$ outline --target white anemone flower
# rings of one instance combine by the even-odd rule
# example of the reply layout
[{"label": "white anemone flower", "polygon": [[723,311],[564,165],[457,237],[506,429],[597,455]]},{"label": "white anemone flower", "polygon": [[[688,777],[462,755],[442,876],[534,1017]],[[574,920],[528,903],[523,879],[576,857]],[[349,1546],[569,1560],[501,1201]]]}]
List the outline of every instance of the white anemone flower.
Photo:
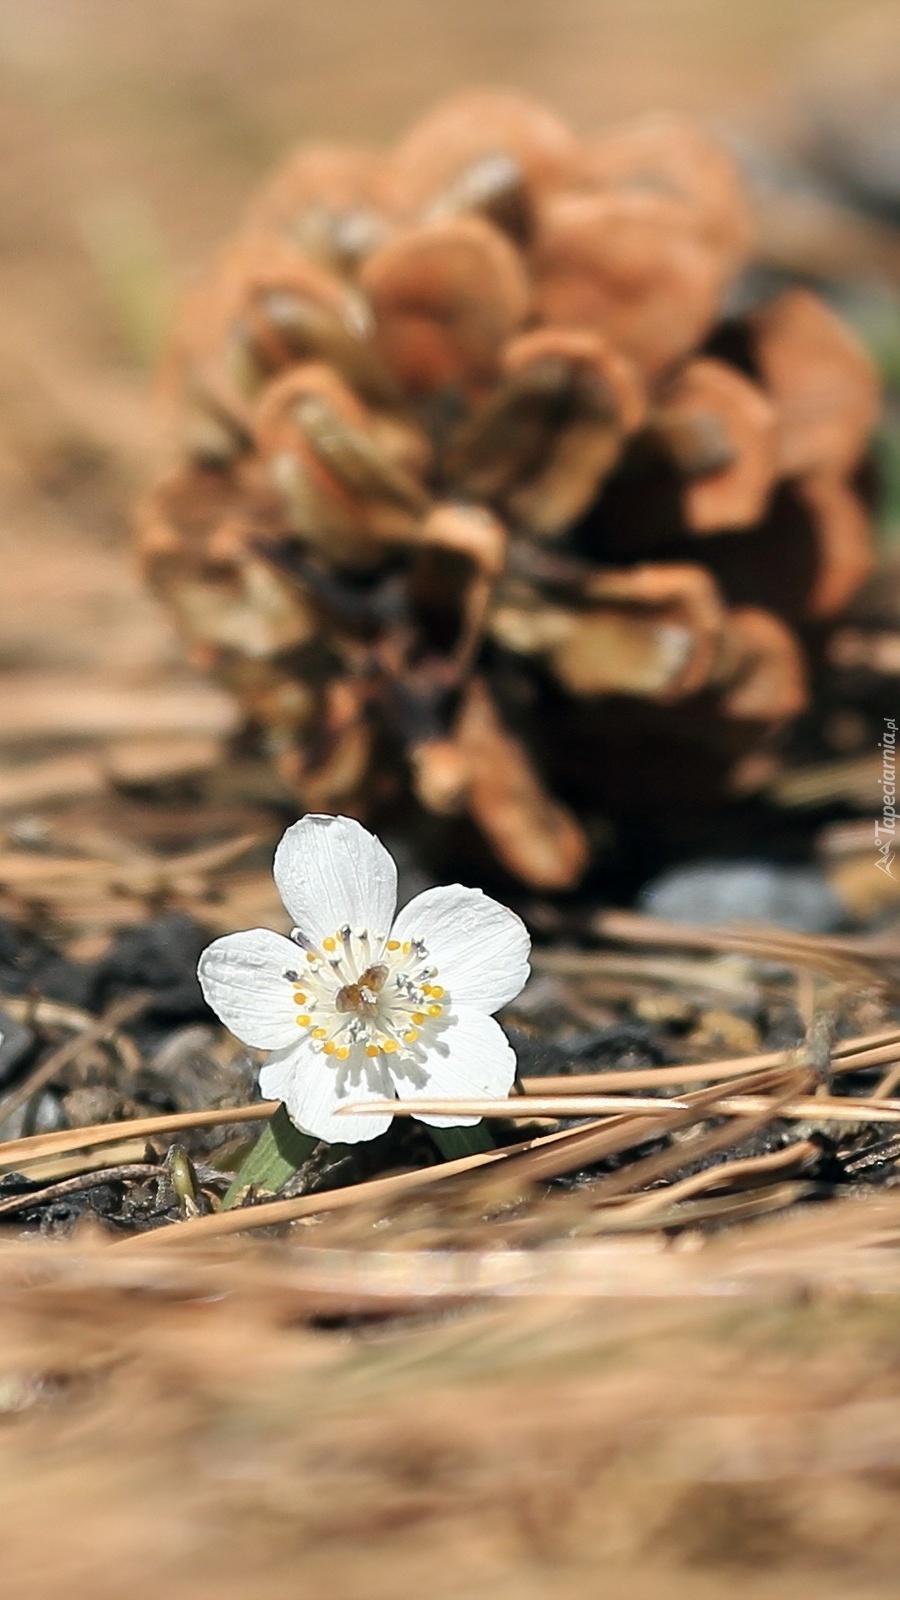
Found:
[{"label": "white anemone flower", "polygon": [[[300,1130],[333,1143],[359,1142],[381,1134],[392,1120],[390,1113],[339,1114],[342,1105],[395,1098],[496,1099],[508,1095],[515,1073],[515,1055],[492,1013],[519,993],[528,976],[529,936],[519,916],[479,890],[456,885],[426,889],[396,914],[397,873],[394,861],[381,842],[357,822],[346,817],[309,814],[288,829],[276,850],[274,880],[295,926],[290,938],[262,928],[216,939],[201,955],[198,972],[205,999],[229,1029],[245,1044],[272,1052],[259,1077],[264,1098],[281,1101]],[[434,1126],[473,1124],[479,1119],[469,1116],[422,1116]]]}]

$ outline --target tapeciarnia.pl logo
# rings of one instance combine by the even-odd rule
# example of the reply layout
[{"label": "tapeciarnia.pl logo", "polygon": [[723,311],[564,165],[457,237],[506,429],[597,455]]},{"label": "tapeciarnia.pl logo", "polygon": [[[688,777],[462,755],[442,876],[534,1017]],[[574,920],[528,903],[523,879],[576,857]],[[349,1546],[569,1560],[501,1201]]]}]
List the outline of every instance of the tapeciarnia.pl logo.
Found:
[{"label": "tapeciarnia.pl logo", "polygon": [[881,822],[875,823],[875,843],[879,858],[876,863],[876,868],[891,876],[894,857],[893,843],[896,826],[896,719],[885,717],[883,734],[879,746],[882,752],[882,769],[881,782],[883,801]]}]

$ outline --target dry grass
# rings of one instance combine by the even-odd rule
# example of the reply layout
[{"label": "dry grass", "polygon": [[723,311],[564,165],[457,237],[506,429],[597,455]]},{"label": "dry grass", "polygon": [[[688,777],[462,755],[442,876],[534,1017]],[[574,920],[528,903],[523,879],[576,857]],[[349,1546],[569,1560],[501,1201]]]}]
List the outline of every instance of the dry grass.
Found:
[{"label": "dry grass", "polygon": [[[899,1554],[900,1372],[896,1332],[900,1274],[900,1203],[894,1198],[822,1210],[689,1251],[618,1241],[539,1252],[485,1252],[460,1259],[417,1249],[375,1252],[330,1244],[327,1228],[275,1245],[219,1244],[170,1256],[117,1249],[85,1237],[62,1246],[13,1243],[0,1248],[0,1365],[5,1412],[0,1431],[0,1503],[7,1593],[78,1600],[289,1597],[508,1596],[715,1596],[894,1595]],[[321,1320],[348,1313],[364,1320],[337,1334]]]}]

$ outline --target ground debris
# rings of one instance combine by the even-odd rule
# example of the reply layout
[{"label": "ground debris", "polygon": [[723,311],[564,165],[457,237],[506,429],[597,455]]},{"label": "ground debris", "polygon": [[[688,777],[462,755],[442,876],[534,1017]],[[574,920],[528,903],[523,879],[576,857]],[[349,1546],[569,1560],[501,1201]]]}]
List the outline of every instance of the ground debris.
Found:
[{"label": "ground debris", "polygon": [[[445,1221],[431,1225],[449,1248],[469,1248],[476,1216],[498,1237],[524,1217],[544,1237],[543,1208],[567,1193],[586,1205],[589,1233],[641,1228],[669,1236],[735,1227],[757,1215],[894,1182],[894,1038],[893,974],[876,936],[813,936],[762,927],[743,933],[677,927],[646,916],[594,911],[573,918],[570,908],[554,933],[545,932],[534,953],[535,977],[502,1018],[518,1054],[520,1097],[490,1123],[497,1154],[490,1167],[460,1174],[472,1193],[461,1230],[444,1188]],[[258,1133],[254,1056],[225,1034],[204,1007],[195,974],[197,953],[221,927],[278,922],[272,914],[240,915],[248,858],[263,860],[269,851],[219,820],[220,843],[197,844],[209,810],[205,801],[185,802],[169,826],[167,856],[148,840],[162,817],[157,800],[127,801],[115,827],[64,813],[0,853],[0,878],[29,890],[0,924],[0,993],[19,1042],[0,1099],[0,1134],[24,1155],[29,1207],[8,1208],[9,1226],[67,1228],[89,1213],[117,1232],[150,1230],[174,1239],[194,1227],[257,1227],[382,1205],[379,1226],[393,1234],[404,1208],[421,1205],[420,1187],[446,1184],[433,1140],[414,1119],[395,1118],[388,1133],[361,1146],[316,1150],[282,1193],[272,1213],[268,1196],[251,1194],[239,1213],[217,1213],[218,1199]],[[101,885],[121,870],[141,877],[144,904],[85,947],[57,894],[60,885],[96,871]],[[93,1177],[91,1163],[126,1172],[146,1158],[146,1138],[183,1140],[184,1161],[216,1177],[186,1184],[180,1199],[166,1179]],[[608,1093],[647,1094],[660,1113],[636,1120],[592,1113],[589,1096]],[[40,1185],[75,1185],[44,1202]],[[111,1158],[90,1141],[107,1127]],[[493,1197],[498,1185],[508,1197],[498,1213]],[[555,1111],[553,1096],[575,1096]]]}]

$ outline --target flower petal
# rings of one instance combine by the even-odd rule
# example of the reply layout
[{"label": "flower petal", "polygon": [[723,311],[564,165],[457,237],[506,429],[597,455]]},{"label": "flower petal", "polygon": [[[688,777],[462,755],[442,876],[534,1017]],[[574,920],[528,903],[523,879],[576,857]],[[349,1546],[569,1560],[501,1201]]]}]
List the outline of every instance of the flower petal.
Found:
[{"label": "flower petal", "polygon": [[202,953],[198,966],[199,981],[205,1000],[232,1033],[245,1044],[261,1048],[281,1048],[295,1041],[297,1033],[297,1007],[293,1000],[293,989],[303,958],[296,945],[285,937],[268,929],[255,929],[218,938]]},{"label": "flower petal", "polygon": [[276,851],[273,871],[279,893],[298,930],[315,946],[347,924],[355,933],[364,929],[387,936],[396,906],[397,872],[393,859],[378,839],[354,820],[341,816],[309,814],[287,829]]},{"label": "flower petal", "polygon": [[391,936],[401,940],[422,938],[441,980],[453,1003],[474,1006],[490,1014],[521,992],[529,974],[530,937],[522,920],[513,912],[481,891],[456,884],[424,891],[405,906],[396,919]]},{"label": "flower petal", "polygon": [[[483,1011],[474,1007],[464,1006],[455,1011],[440,1034],[436,1045],[429,1050],[424,1074],[416,1073],[404,1076],[402,1059],[390,1070],[397,1096],[403,1100],[424,1099],[502,1099],[508,1095],[515,1075],[516,1057],[500,1025]],[[421,1120],[435,1126],[474,1125],[478,1117],[422,1115]]]},{"label": "flower petal", "polygon": [[288,1049],[276,1053],[261,1069],[259,1077],[260,1091],[264,1098],[282,1100],[294,1124],[303,1131],[331,1143],[355,1143],[371,1139],[384,1132],[392,1120],[391,1113],[352,1116],[336,1115],[341,1106],[372,1099],[393,1098],[393,1086],[381,1060],[368,1058],[359,1046],[347,1061],[337,1063],[313,1048],[307,1039],[301,1039]]}]

